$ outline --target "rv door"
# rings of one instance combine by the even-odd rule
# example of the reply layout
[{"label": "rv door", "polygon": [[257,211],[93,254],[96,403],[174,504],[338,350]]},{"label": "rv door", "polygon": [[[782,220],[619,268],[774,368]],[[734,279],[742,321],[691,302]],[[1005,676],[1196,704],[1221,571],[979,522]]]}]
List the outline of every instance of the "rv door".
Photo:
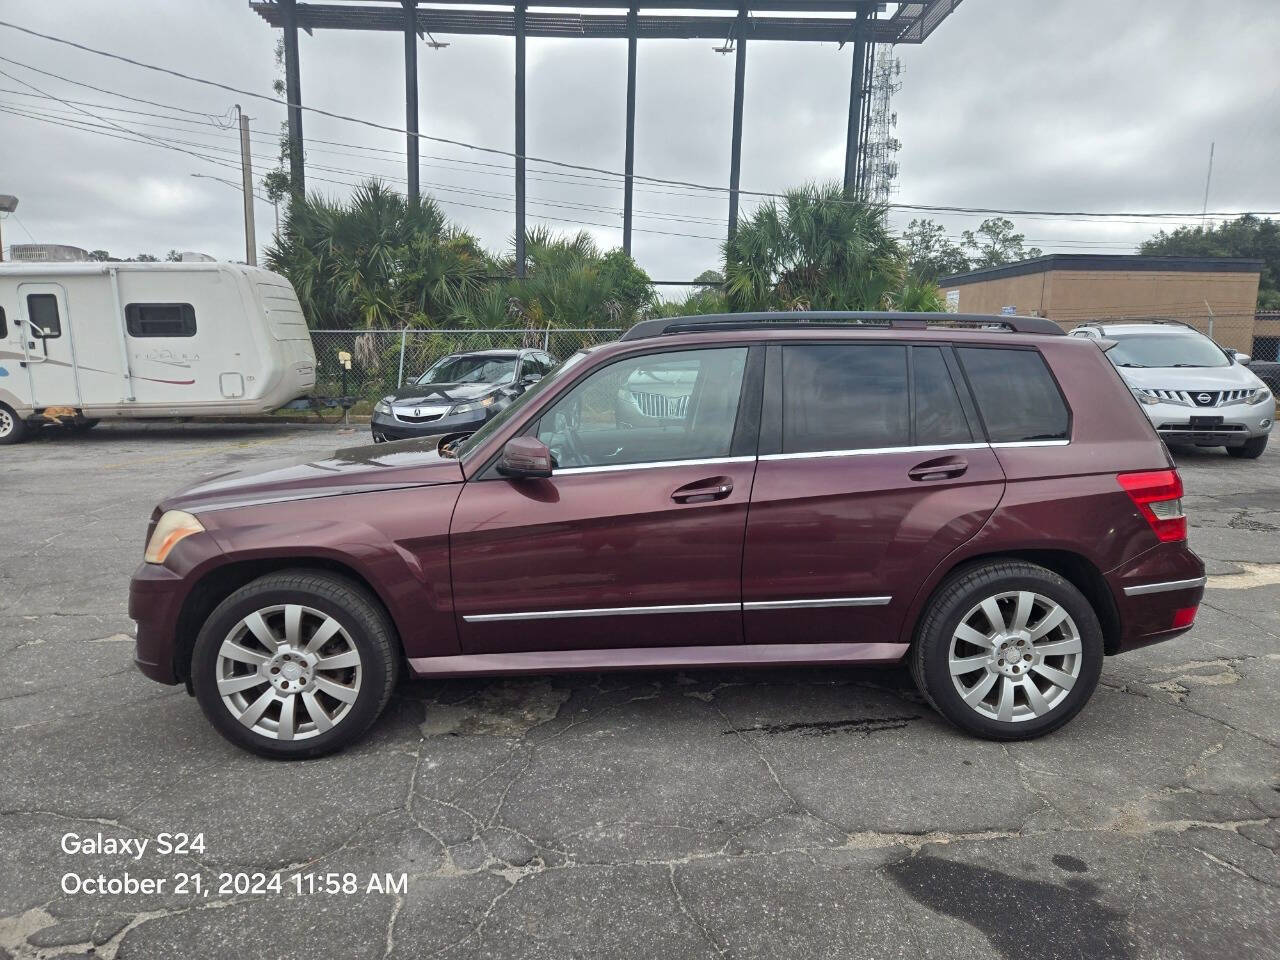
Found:
[{"label": "rv door", "polygon": [[65,289],[58,283],[23,283],[18,285],[20,326],[31,387],[33,408],[81,407],[73,337]]}]

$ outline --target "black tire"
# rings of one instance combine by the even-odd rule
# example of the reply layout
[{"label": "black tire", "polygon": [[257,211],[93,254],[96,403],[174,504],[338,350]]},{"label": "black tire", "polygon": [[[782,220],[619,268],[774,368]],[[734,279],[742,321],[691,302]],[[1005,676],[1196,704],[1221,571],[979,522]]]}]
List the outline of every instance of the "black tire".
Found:
[{"label": "black tire", "polygon": [[29,429],[25,421],[8,405],[0,403],[0,444],[15,444],[23,441],[26,437]]},{"label": "black tire", "polygon": [[[240,588],[224,600],[206,620],[197,637],[192,658],[192,686],[206,717],[227,740],[251,752],[275,759],[297,759],[315,757],[338,751],[359,739],[376,720],[388,701],[398,673],[400,654],[396,631],[384,609],[363,586],[340,576],[308,570],[292,570],[265,575]],[[218,688],[219,654],[225,642],[253,612],[286,605],[299,605],[337,622],[344,634],[338,640],[359,653],[358,682],[355,698],[348,706],[334,701],[338,718],[323,732],[309,715],[307,720],[317,729],[302,739],[282,740],[249,728],[238,719]],[[244,696],[254,697],[272,690],[265,679]],[[317,699],[323,689],[314,684],[305,694]],[[245,677],[258,671],[256,667],[245,666]],[[302,703],[303,693],[292,694],[296,704]]]},{"label": "black tire", "polygon": [[100,420],[96,418],[90,419],[78,419],[66,425],[67,429],[73,432],[78,433],[88,432],[99,424]]},{"label": "black tire", "polygon": [[1235,458],[1246,459],[1257,459],[1262,455],[1266,448],[1268,440],[1268,435],[1250,438],[1246,443],[1240,446],[1226,448],[1229,455]]},{"label": "black tire", "polygon": [[[982,738],[1003,741],[1033,739],[1063,726],[1081,710],[1093,693],[1101,673],[1104,651],[1102,632],[1094,609],[1078,589],[1067,580],[1042,566],[1010,559],[983,562],[958,570],[938,588],[920,620],[908,660],[917,687],[935,709],[959,728]],[[965,701],[951,675],[950,662],[953,638],[967,614],[986,599],[1023,590],[1065,609],[1071,621],[1047,634],[1046,642],[1067,637],[1072,622],[1079,641],[1074,684],[1042,714],[1005,721],[985,714]],[[1028,671],[1016,679],[997,674],[990,696],[995,697],[1008,679],[1022,703],[1013,708],[1024,713],[1035,713],[1025,690],[1018,694],[1017,686],[1030,680],[1038,685],[1042,680],[1038,672],[1034,681]],[[972,691],[1001,665],[998,658],[993,666],[975,667]],[[965,658],[981,649],[958,640],[957,655]],[[1066,658],[1050,657],[1044,667],[1067,668]],[[1007,669],[1028,669],[1019,662]],[[980,700],[980,709],[996,709]],[[1001,603],[1016,605],[1016,598]]]}]

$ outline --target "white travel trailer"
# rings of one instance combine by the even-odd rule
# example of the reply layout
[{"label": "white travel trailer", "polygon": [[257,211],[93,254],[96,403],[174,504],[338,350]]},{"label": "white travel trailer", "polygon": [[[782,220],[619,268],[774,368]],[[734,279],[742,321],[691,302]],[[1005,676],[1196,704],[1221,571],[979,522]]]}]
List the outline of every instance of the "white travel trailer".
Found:
[{"label": "white travel trailer", "polygon": [[267,270],[228,263],[8,263],[0,264],[0,443],[20,441],[31,425],[54,422],[85,429],[101,418],[155,418],[239,415],[269,412],[311,392],[315,379],[315,355],[301,307],[288,280]]}]

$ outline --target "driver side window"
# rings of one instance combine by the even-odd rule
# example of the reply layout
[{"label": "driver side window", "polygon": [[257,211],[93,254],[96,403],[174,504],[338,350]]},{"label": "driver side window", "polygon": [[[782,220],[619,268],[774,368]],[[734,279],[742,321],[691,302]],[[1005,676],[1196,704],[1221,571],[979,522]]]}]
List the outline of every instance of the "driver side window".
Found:
[{"label": "driver side window", "polygon": [[554,465],[559,469],[726,457],[730,453],[747,355],[746,346],[652,354],[620,360],[592,374],[563,397],[540,419],[536,436],[551,449]]}]

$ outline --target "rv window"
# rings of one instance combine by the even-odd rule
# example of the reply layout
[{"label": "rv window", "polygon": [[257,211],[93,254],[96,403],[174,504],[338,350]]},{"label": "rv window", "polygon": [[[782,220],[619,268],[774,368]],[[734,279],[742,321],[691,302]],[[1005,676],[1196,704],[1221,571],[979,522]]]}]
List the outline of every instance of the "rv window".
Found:
[{"label": "rv window", "polygon": [[0,306],[0,339],[7,339],[8,333],[7,322],[5,312],[2,306]]},{"label": "rv window", "polygon": [[196,335],[196,320],[193,306],[185,303],[159,303],[149,304],[129,303],[125,309],[127,331],[130,336],[159,338],[192,337]]},{"label": "rv window", "polygon": [[41,328],[46,338],[56,338],[61,336],[61,328],[56,294],[28,294],[27,299],[28,321],[34,326]]}]

